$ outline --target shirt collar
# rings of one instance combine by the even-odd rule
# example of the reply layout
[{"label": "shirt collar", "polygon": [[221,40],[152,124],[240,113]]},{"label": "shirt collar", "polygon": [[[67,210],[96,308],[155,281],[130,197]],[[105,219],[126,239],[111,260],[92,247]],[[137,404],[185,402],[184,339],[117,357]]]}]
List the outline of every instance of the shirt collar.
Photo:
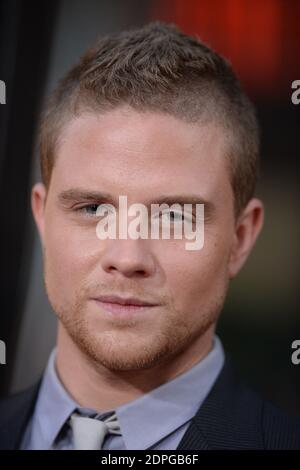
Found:
[{"label": "shirt collar", "polygon": [[50,449],[57,435],[71,414],[79,406],[76,402],[65,389],[58,376],[55,367],[55,363],[56,349],[54,349],[49,358],[42,382],[33,418],[34,423],[32,441],[34,444],[35,440],[42,443],[42,448],[46,449]]},{"label": "shirt collar", "polygon": [[[190,369],[164,384],[138,398],[115,409],[121,427],[122,435],[126,448],[131,450],[146,449],[152,446],[190,420],[196,413],[208,394],[221,370],[224,362],[224,352],[220,339],[215,335],[212,349],[206,356]],[[36,438],[43,441],[43,448],[50,448],[62,427],[74,410],[80,407],[63,386],[55,369],[55,359],[56,349],[51,353],[41,386],[34,414],[33,443]]]},{"label": "shirt collar", "polygon": [[221,342],[217,336],[215,336],[213,346],[208,355],[187,371],[139,398],[134,400],[119,407],[116,410],[126,448],[132,450],[146,449],[152,446],[192,419],[207,396],[221,370],[224,363],[224,352]]}]

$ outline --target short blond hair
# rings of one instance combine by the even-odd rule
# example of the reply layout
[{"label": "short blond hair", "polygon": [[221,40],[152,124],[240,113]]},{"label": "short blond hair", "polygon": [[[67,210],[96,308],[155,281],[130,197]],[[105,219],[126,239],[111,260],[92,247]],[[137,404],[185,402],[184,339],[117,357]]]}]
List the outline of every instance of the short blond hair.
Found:
[{"label": "short blond hair", "polygon": [[214,119],[223,126],[228,144],[226,149],[229,165],[231,182],[235,200],[235,212],[237,216],[254,193],[259,172],[259,129],[254,107],[244,92],[229,62],[198,39],[182,33],[176,26],[155,22],[140,28],[103,37],[83,55],[78,64],[73,67],[59,83],[51,97],[42,119],[40,129],[40,159],[42,180],[48,188],[54,163],[56,146],[63,127],[70,119],[85,110],[104,112],[127,103],[135,109],[166,112],[191,123],[203,119]]}]

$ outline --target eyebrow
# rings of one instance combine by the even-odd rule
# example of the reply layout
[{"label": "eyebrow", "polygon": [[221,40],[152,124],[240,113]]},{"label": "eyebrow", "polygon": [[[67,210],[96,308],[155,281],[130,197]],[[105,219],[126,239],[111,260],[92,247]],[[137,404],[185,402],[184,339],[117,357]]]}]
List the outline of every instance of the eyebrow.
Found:
[{"label": "eyebrow", "polygon": [[[83,202],[104,203],[118,206],[118,198],[113,197],[110,193],[94,191],[76,188],[72,188],[59,193],[58,198],[59,202],[63,205],[70,203]],[[167,204],[170,206],[174,204],[179,204],[183,206],[185,204],[204,204],[205,210],[205,216],[211,216],[215,211],[215,205],[210,201],[208,201],[198,195],[190,194],[180,194],[176,195],[162,195],[145,205],[149,208],[151,204]]]},{"label": "eyebrow", "polygon": [[87,201],[94,201],[92,202],[98,201],[109,203],[116,205],[117,200],[108,193],[93,191],[74,188],[74,189],[65,190],[58,194],[58,201],[64,205],[67,203],[73,203]]}]

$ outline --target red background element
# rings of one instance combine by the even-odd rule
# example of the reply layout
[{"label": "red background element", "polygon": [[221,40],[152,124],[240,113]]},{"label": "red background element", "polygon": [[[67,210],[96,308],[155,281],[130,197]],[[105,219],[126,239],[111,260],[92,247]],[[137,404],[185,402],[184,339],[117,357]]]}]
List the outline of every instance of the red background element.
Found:
[{"label": "red background element", "polygon": [[250,94],[262,98],[269,98],[281,101],[286,99],[286,94],[290,94],[291,81],[300,78],[300,36],[299,32],[300,20],[300,1],[289,0],[154,0],[151,15],[152,19],[176,23],[186,33],[198,35],[201,39],[230,60],[234,68]]}]

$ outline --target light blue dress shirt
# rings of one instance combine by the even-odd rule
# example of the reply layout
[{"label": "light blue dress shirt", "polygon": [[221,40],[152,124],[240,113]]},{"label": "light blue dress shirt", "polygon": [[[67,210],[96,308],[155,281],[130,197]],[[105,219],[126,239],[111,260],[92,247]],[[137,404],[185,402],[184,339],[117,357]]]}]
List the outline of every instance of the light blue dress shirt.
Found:
[{"label": "light blue dress shirt", "polygon": [[[192,419],[207,396],[218,376],[224,364],[224,351],[220,339],[215,335],[212,348],[208,355],[191,368],[178,376],[136,399],[120,406],[115,409],[121,429],[122,435],[107,435],[102,448],[110,450],[175,450],[178,446]],[[56,449],[67,450],[72,448],[72,440],[71,429],[66,424],[70,416],[77,408],[81,408],[72,398],[59,380],[55,368],[55,349],[51,354],[43,377],[34,412],[25,432],[21,447],[23,449],[41,450]],[[105,412],[99,417],[104,419],[109,412]]]}]

